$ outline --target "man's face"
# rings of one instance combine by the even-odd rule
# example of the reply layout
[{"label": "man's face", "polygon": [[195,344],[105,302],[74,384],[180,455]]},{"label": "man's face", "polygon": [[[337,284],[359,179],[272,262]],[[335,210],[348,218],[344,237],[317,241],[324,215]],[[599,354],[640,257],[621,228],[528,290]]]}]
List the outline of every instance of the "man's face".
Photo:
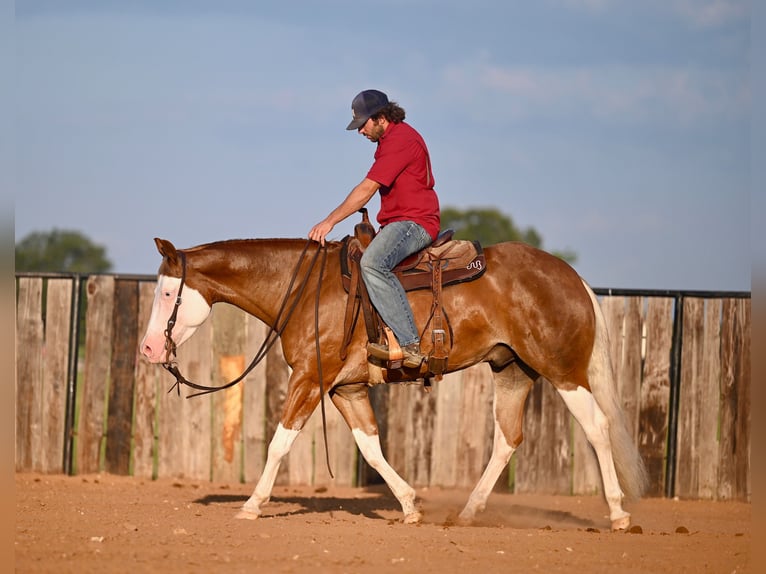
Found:
[{"label": "man's face", "polygon": [[379,141],[385,131],[384,120],[371,118],[357,130],[358,132],[368,138],[372,142],[374,143]]}]

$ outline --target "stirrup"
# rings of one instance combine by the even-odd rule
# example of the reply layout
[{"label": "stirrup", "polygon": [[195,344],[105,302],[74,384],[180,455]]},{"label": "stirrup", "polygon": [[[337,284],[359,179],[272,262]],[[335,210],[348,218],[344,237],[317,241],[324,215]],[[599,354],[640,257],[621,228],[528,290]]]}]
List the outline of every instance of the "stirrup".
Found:
[{"label": "stirrup", "polygon": [[367,349],[368,357],[372,357],[380,360],[387,361],[402,360],[402,355],[401,348],[390,350],[388,346],[378,343],[368,342]]},{"label": "stirrup", "polygon": [[417,351],[399,347],[392,349],[385,345],[377,343],[369,342],[367,348],[368,358],[372,357],[379,360],[388,362],[394,368],[399,368],[402,366],[411,369],[419,369],[426,358],[419,350],[419,345]]}]

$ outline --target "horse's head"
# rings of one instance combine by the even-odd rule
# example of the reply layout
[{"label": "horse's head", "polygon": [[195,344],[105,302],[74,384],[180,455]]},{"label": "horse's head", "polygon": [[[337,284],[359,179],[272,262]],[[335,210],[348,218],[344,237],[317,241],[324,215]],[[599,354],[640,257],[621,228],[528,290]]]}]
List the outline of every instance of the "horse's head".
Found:
[{"label": "horse's head", "polygon": [[[183,344],[209,316],[212,307],[200,293],[186,282],[182,283],[182,278],[186,273],[187,279],[189,271],[184,258],[170,241],[154,238],[159,253],[164,257],[159,269],[155,294],[147,330],[141,344],[141,352],[152,364],[168,360],[166,349],[166,330],[170,329],[173,341],[177,347]],[[176,309],[175,323],[171,325],[167,323]]]}]

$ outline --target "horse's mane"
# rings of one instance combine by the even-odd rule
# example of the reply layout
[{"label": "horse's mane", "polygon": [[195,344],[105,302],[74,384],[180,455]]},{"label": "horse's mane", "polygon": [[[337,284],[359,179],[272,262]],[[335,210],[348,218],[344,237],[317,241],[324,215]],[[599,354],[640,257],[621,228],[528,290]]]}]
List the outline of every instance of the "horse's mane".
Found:
[{"label": "horse's mane", "polygon": [[[240,248],[255,245],[274,244],[275,246],[278,244],[283,245],[288,244],[293,245],[297,244],[303,246],[310,239],[302,238],[237,238],[235,239],[227,239],[210,242],[183,249],[186,252],[192,252],[215,248]],[[341,241],[327,241],[326,244],[329,247],[341,244]]]}]

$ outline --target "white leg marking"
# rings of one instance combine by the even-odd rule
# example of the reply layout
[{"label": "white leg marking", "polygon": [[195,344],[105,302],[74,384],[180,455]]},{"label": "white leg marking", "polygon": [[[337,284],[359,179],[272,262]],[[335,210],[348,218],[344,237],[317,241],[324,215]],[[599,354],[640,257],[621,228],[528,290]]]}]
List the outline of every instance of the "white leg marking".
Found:
[{"label": "white leg marking", "polygon": [[262,474],[251,496],[246,502],[236,517],[242,519],[256,519],[261,513],[260,507],[269,500],[277,475],[279,467],[283,458],[289,451],[300,431],[296,430],[286,429],[279,423],[268,449],[267,460]]},{"label": "white leg marking", "polygon": [[352,429],[352,433],[363,457],[383,478],[402,507],[405,523],[415,523],[420,522],[422,516],[415,503],[416,494],[414,489],[398,475],[385,459],[383,455],[378,435],[368,435],[359,429]]},{"label": "white leg marking", "polygon": [[623,492],[620,487],[614,464],[609,434],[609,425],[606,417],[591,393],[579,386],[575,391],[566,391],[558,390],[570,411],[582,427],[597,456],[603,481],[605,498],[610,509],[610,517],[612,521],[612,529],[626,529],[630,522],[630,514],[622,509]]}]

